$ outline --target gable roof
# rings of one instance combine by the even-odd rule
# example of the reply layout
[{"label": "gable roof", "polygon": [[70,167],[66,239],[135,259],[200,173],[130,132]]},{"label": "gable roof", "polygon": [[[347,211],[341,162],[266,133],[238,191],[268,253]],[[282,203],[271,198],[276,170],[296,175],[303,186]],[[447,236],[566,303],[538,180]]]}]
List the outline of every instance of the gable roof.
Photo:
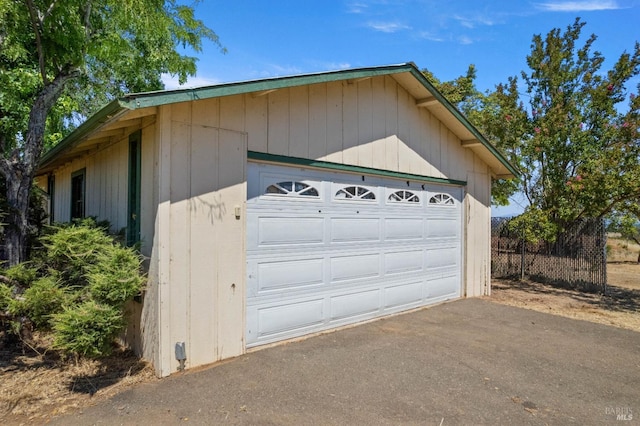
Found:
[{"label": "gable roof", "polygon": [[129,94],[108,104],[88,119],[58,144],[43,155],[38,174],[44,174],[75,157],[83,154],[117,135],[124,136],[125,128],[139,125],[145,117],[155,115],[158,107],[167,104],[251,93],[266,93],[284,88],[314,84],[348,80],[357,80],[380,76],[391,76],[416,99],[417,106],[426,108],[449,128],[461,141],[463,146],[471,150],[487,163],[496,177],[507,178],[518,176],[517,170],[468,120],[465,116],[442,95],[428,80],[413,63],[333,71],[223,84],[196,88]]}]

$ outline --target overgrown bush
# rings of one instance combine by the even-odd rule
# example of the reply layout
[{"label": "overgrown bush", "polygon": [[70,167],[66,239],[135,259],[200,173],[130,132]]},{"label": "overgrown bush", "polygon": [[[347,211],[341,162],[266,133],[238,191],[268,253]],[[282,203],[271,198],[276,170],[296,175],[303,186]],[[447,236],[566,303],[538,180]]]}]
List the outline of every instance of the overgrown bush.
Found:
[{"label": "overgrown bush", "polygon": [[45,276],[38,279],[28,288],[24,292],[21,299],[14,301],[9,308],[9,312],[16,317],[25,317],[29,318],[35,327],[46,330],[51,328],[50,322],[52,315],[62,311],[64,306],[67,306],[70,300],[70,296],[66,294],[65,290],[61,288],[57,279],[53,276]]},{"label": "overgrown bush", "polygon": [[52,331],[56,348],[70,354],[94,357],[104,356],[109,353],[114,339],[125,326],[124,305],[141,291],[146,279],[141,272],[141,256],[134,249],[120,245],[113,237],[107,234],[108,227],[89,218],[77,223],[51,227],[40,241],[42,249],[36,250],[30,261],[4,271],[5,283],[0,285],[0,311],[5,312],[4,321],[12,321],[14,330],[27,319],[35,329]]},{"label": "overgrown bush", "polygon": [[114,339],[125,325],[122,310],[116,307],[90,300],[66,309],[62,312],[53,316],[54,337],[54,347],[61,349],[65,352],[90,357],[98,357],[108,355],[111,351],[111,345]]}]

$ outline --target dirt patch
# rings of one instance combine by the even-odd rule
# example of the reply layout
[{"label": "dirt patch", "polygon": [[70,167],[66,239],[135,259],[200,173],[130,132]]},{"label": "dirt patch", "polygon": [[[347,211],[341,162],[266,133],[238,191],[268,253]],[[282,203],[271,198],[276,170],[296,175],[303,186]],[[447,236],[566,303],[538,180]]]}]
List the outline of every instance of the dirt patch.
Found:
[{"label": "dirt patch", "polygon": [[74,411],[117,393],[136,383],[157,380],[150,365],[138,359],[133,353],[118,348],[111,357],[100,360],[81,359],[77,361],[63,360],[54,352],[45,350],[48,342],[45,337],[37,334],[31,347],[16,342],[0,349],[0,424],[43,424],[51,417]]},{"label": "dirt patch", "polygon": [[492,295],[487,298],[493,301],[508,305],[526,308],[542,312],[624,328],[640,332],[640,316],[638,312],[640,308],[640,265],[636,263],[618,263],[614,262],[608,264],[607,271],[609,284],[606,295],[584,293],[574,290],[554,287],[550,285],[527,281],[492,280]]}]

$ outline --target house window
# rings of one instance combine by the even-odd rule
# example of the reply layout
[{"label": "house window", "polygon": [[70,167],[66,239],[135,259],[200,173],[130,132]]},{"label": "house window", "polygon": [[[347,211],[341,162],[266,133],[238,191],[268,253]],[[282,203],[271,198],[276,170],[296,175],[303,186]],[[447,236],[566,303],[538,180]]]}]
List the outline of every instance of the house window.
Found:
[{"label": "house window", "polygon": [[429,204],[434,205],[454,205],[455,203],[454,199],[449,195],[444,193],[440,193],[432,196],[429,201]]},{"label": "house window", "polygon": [[270,195],[274,194],[279,195],[293,196],[308,197],[318,197],[319,194],[316,188],[305,183],[296,181],[286,181],[270,185],[266,190],[264,194]]},{"label": "house window", "polygon": [[72,173],[71,179],[71,219],[80,218],[85,218],[85,168]]},{"label": "house window", "polygon": [[400,190],[402,191],[397,191],[389,195],[388,200],[389,202],[398,203],[419,203],[420,201],[418,195],[411,191]]},{"label": "house window", "polygon": [[372,191],[367,188],[360,186],[350,186],[341,189],[337,191],[334,198],[337,199],[363,200],[367,200],[367,201],[376,199],[375,195]]},{"label": "house window", "polygon": [[55,210],[55,175],[49,175],[47,182],[47,190],[49,197],[49,224],[53,223],[55,220],[54,214]]}]

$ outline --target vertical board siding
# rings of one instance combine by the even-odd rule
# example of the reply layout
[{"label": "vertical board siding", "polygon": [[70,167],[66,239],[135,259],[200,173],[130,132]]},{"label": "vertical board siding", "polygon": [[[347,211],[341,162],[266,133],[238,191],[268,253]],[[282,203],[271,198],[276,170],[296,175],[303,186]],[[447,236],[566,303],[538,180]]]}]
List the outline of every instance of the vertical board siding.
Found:
[{"label": "vertical board siding", "polygon": [[290,97],[289,144],[289,155],[294,157],[307,158],[309,154],[309,98],[307,85],[299,87],[290,88]]},{"label": "vertical board siding", "polygon": [[342,138],[343,143],[341,148],[342,150],[343,163],[348,164],[355,164],[359,165],[358,154],[358,134],[359,130],[358,115],[358,87],[356,83],[348,81],[343,83],[343,88],[342,101],[343,105],[342,130]]},{"label": "vertical board siding", "polygon": [[189,312],[198,313],[196,316],[190,315],[188,347],[190,351],[190,364],[199,365],[211,362],[211,357],[218,358],[215,316],[212,314],[217,303],[215,275],[219,265],[212,246],[216,239],[215,230],[220,224],[221,207],[213,189],[218,187],[218,165],[220,161],[218,153],[218,134],[213,128],[193,125],[192,129],[191,148],[191,170],[198,172],[191,174],[190,205],[189,217],[191,217],[189,232],[192,236],[190,248],[189,265],[191,272]]},{"label": "vertical board siding", "polygon": [[357,83],[357,120],[358,142],[358,165],[365,167],[373,167],[373,129],[374,125],[373,106],[372,79],[367,79]]},{"label": "vertical board siding", "polygon": [[246,114],[246,131],[248,135],[248,149],[253,151],[264,152],[268,152],[268,96],[264,95],[260,96],[249,94],[245,96]]},{"label": "vertical board siding", "polygon": [[342,163],[344,159],[343,154],[343,113],[342,90],[342,82],[327,83],[327,145],[327,149],[326,156],[322,160],[338,163]]},{"label": "vertical board siding", "polygon": [[308,158],[325,159],[327,154],[327,111],[328,107],[327,100],[327,83],[313,85],[309,87],[309,138]]},{"label": "vertical board siding", "polygon": [[269,94],[268,113],[268,153],[279,155],[289,155],[289,121],[290,117],[289,102],[290,97],[288,89],[282,89]]},{"label": "vertical board siding", "polygon": [[[172,344],[187,341],[190,316],[189,311],[190,263],[190,214],[190,173],[191,125],[184,121],[188,120],[188,113],[182,105],[175,105],[172,112],[172,118],[180,118],[181,121],[173,121],[171,127],[170,207],[170,216],[168,226],[171,232],[171,239],[169,248],[170,282],[168,294],[162,294],[162,300],[170,313],[170,331]],[[187,345],[187,359],[193,357],[191,345]]]},{"label": "vertical board siding", "polygon": [[125,138],[91,156],[77,159],[55,171],[56,181],[54,216],[57,222],[66,222],[70,220],[71,188],[71,173],[86,168],[85,185],[85,216],[94,216],[99,220],[109,220],[112,232],[118,232],[127,225],[127,210],[128,148],[128,139]]}]

